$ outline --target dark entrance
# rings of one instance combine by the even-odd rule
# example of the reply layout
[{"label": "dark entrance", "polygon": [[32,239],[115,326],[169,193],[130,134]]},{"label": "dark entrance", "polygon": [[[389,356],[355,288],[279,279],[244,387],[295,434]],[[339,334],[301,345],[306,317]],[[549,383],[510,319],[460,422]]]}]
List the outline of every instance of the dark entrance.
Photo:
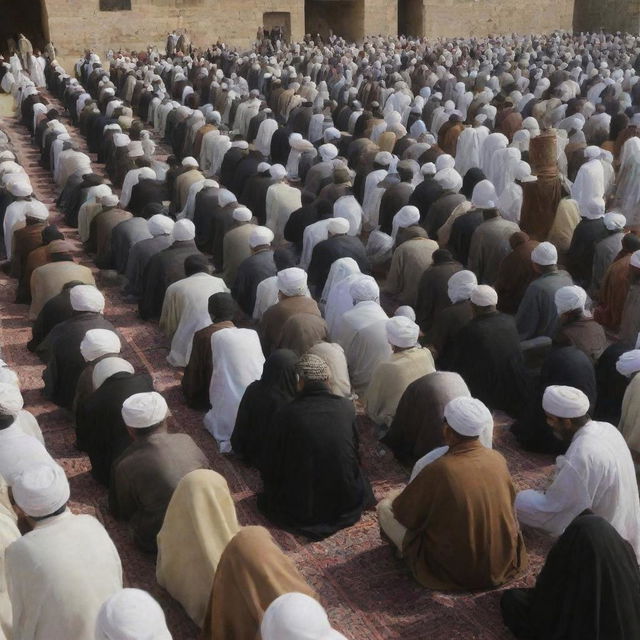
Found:
[{"label": "dark entrance", "polygon": [[398,35],[421,37],[424,35],[423,15],[423,0],[398,0]]},{"label": "dark entrance", "polygon": [[0,0],[0,14],[2,18],[0,22],[0,52],[6,56],[10,53],[9,44],[12,40],[17,43],[19,33],[24,34],[32,43],[34,50],[38,49],[42,51],[49,38],[48,27],[48,20],[44,0],[31,0],[27,1],[11,0]]},{"label": "dark entrance", "polygon": [[349,41],[361,41],[364,35],[364,0],[305,0],[305,33],[314,35],[319,34],[325,39],[332,33],[338,36],[343,37]]}]

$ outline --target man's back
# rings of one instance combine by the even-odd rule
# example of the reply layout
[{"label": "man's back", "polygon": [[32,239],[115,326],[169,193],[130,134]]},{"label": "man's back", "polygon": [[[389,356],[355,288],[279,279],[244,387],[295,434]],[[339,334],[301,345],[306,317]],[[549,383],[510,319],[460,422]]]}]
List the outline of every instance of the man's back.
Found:
[{"label": "man's back", "polygon": [[5,556],[8,591],[12,602],[14,637],[21,640],[93,640],[96,616],[101,605],[109,596],[122,588],[122,569],[117,550],[106,532],[96,519],[87,515],[74,515],[67,511],[39,523],[35,529],[9,546]]}]

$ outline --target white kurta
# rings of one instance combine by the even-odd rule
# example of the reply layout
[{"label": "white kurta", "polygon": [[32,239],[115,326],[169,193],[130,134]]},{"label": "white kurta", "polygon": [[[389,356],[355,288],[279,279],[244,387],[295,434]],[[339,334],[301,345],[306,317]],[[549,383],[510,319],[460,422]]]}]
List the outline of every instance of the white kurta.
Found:
[{"label": "white kurta", "polygon": [[104,601],[122,588],[122,569],[118,552],[104,528],[94,517],[87,515],[73,515],[69,510],[60,515],[52,517],[36,524],[35,529],[14,542],[6,550],[5,563],[8,592],[12,603],[14,640],[95,640],[95,621],[99,610]]},{"label": "white kurta", "polygon": [[12,425],[0,431],[0,475],[10,485],[14,477],[30,466],[37,464],[49,464],[54,462],[44,446],[38,439],[25,433],[19,424],[15,420]]},{"label": "white kurta", "polygon": [[0,640],[9,640],[13,637],[12,630],[12,608],[7,588],[5,572],[5,556],[6,550],[9,545],[20,537],[20,532],[15,521],[13,512],[0,503]]},{"label": "white kurta", "polygon": [[319,243],[328,239],[328,228],[331,218],[327,218],[308,225],[304,230],[303,235],[303,246],[299,263],[300,268],[307,270],[311,261],[314,248]]},{"label": "white kurta", "polygon": [[346,195],[337,199],[334,204],[333,211],[333,217],[341,217],[348,220],[350,227],[348,233],[351,236],[359,236],[362,226],[363,210],[356,198],[352,195]]},{"label": "white kurta", "polygon": [[280,182],[272,185],[268,188],[266,196],[266,225],[274,234],[274,245],[276,246],[281,243],[284,237],[284,228],[292,212],[298,209],[302,206],[301,197],[301,191],[284,183]]},{"label": "white kurta", "polygon": [[557,458],[555,479],[546,491],[525,490],[517,494],[515,504],[519,520],[523,524],[542,529],[558,537],[579,513],[590,508],[595,514],[605,518],[634,549],[637,557],[640,558],[640,504],[634,466],[629,450],[621,433],[613,426],[604,422],[591,421],[577,431],[566,454]]},{"label": "white kurta", "polygon": [[571,190],[571,198],[577,201],[580,207],[586,205],[594,198],[603,198],[605,194],[604,170],[601,161],[597,158],[587,162],[580,167],[577,174]]},{"label": "white kurta", "polygon": [[211,408],[204,417],[205,428],[213,435],[219,445],[221,453],[227,453],[231,451],[230,439],[234,429],[238,408],[243,395],[249,384],[261,377],[265,360],[258,335],[253,329],[227,328],[215,332],[211,337],[211,343],[213,367],[209,390]]},{"label": "white kurta", "polygon": [[261,281],[257,286],[255,302],[252,316],[255,321],[260,321],[265,311],[272,306],[278,303],[279,299],[279,289],[277,281],[277,276],[271,276]]},{"label": "white kurta", "polygon": [[384,190],[376,186],[386,177],[388,172],[384,169],[379,169],[371,172],[367,175],[365,182],[362,211],[363,211],[363,216],[369,228],[374,228],[378,226],[379,212],[379,208]]}]

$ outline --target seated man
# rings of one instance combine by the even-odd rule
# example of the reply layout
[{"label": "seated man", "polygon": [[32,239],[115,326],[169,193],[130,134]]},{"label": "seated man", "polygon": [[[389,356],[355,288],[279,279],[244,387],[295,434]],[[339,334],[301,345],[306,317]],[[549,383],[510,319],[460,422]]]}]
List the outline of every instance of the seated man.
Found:
[{"label": "seated man", "polygon": [[265,515],[277,524],[314,539],[321,539],[355,523],[360,519],[363,510],[372,504],[373,497],[369,483],[360,469],[355,408],[352,401],[331,394],[329,387],[329,370],[325,362],[318,356],[307,354],[300,359],[296,368],[299,377],[297,397],[275,414],[265,441],[265,453],[261,470],[265,491],[258,497],[258,506]]},{"label": "seated man", "polygon": [[13,485],[13,494],[18,514],[23,515],[32,530],[8,546],[5,556],[7,587],[13,611],[13,627],[21,638],[37,640],[70,638],[88,640],[94,638],[96,617],[103,602],[109,597],[122,589],[122,567],[117,550],[104,528],[94,517],[86,514],[75,515],[66,508],[70,493],[69,484],[63,470],[57,465],[40,465],[29,468],[17,477]]},{"label": "seated man", "polygon": [[519,493],[515,501],[520,523],[541,529],[558,537],[574,519],[587,508],[605,518],[634,549],[636,556],[640,556],[640,505],[634,466],[628,447],[621,433],[609,423],[592,421],[588,413],[590,403],[587,396],[576,388],[565,386],[550,386],[545,391],[542,402],[548,423],[558,438],[571,442],[565,456],[558,458],[555,478],[546,491],[526,490]]},{"label": "seated man", "polygon": [[386,321],[386,334],[393,353],[390,359],[379,363],[374,370],[371,379],[364,396],[364,402],[368,417],[380,428],[383,433],[387,432],[393,420],[402,395],[408,386],[417,379],[436,370],[430,350],[418,346],[419,326],[407,317],[397,316]]},{"label": "seated man", "polygon": [[519,575],[527,567],[527,556],[513,505],[515,490],[505,461],[501,454],[483,446],[479,439],[482,433],[493,424],[491,413],[483,403],[474,398],[458,397],[448,403],[444,411],[444,440],[450,448],[445,454],[425,466],[411,482],[398,495],[386,497],[377,506],[381,529],[401,552],[416,580],[426,587],[441,590],[470,590],[496,587]]},{"label": "seated man", "polygon": [[163,397],[157,391],[134,394],[125,400],[121,410],[122,417],[133,442],[112,464],[109,494],[109,508],[116,518],[130,521],[134,539],[138,547],[147,552],[156,552],[156,537],[161,528],[170,499],[180,479],[189,472],[209,466],[207,458],[189,435],[181,433],[167,433],[167,420],[169,409]]}]

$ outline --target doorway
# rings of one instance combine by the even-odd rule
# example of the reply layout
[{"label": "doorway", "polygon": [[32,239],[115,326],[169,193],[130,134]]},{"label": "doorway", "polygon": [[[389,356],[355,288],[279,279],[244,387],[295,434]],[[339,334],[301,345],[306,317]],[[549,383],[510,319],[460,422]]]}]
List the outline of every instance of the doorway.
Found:
[{"label": "doorway", "polygon": [[332,34],[353,42],[361,41],[364,35],[364,0],[305,0],[305,33],[313,35],[320,34],[324,40]]},{"label": "doorway", "polygon": [[33,48],[42,51],[49,39],[48,19],[44,0],[31,0],[27,2],[19,2],[15,0],[0,0],[0,14],[3,18],[0,22],[0,52],[6,57],[9,53],[9,40],[18,41],[18,34],[22,33],[31,41]]},{"label": "doorway", "polygon": [[263,15],[263,28],[270,32],[275,28],[282,27],[283,37],[285,42],[289,42],[291,34],[291,14],[288,12],[265,12]]},{"label": "doorway", "polygon": [[423,0],[398,0],[398,24],[397,31],[398,35],[402,35],[416,37],[423,37],[424,33],[423,10],[424,12]]}]

